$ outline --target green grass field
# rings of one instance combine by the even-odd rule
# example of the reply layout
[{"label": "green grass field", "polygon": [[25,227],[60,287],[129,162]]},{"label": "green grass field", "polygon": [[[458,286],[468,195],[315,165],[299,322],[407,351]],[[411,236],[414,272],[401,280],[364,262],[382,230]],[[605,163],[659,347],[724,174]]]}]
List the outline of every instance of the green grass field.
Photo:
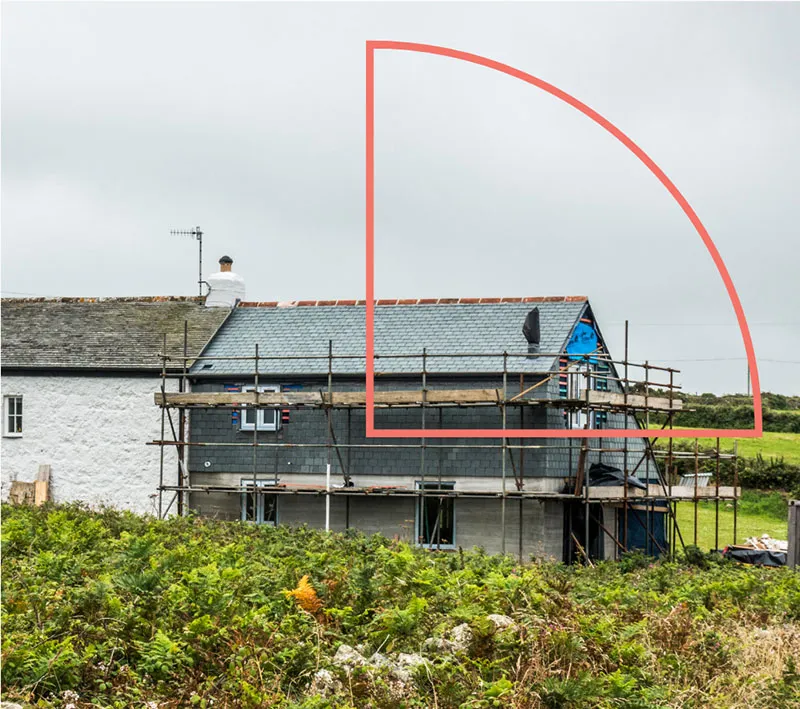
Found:
[{"label": "green grass field", "polygon": [[[765,432],[762,439],[738,439],[738,454],[743,457],[754,458],[760,453],[765,459],[772,458],[783,458],[787,463],[800,464],[800,434],[777,432]],[[720,443],[722,452],[732,452],[734,445],[733,439],[722,439]],[[715,439],[700,439],[700,447],[714,447]],[[689,443],[693,443],[693,439],[677,438],[673,440]],[[661,429],[660,425],[650,425],[654,429]],[[656,444],[660,446],[665,439]]]},{"label": "green grass field", "polygon": [[[754,491],[744,491],[737,513],[737,524],[736,543],[742,543],[746,538],[754,536],[759,537],[766,533],[776,539],[786,540],[788,533],[788,509],[785,499],[778,493],[762,493]],[[702,501],[697,504],[697,545],[706,552],[714,547],[715,539],[715,506],[713,501]],[[733,523],[734,519],[732,502],[719,501],[719,549],[733,542]],[[677,518],[681,533],[685,544],[694,544],[694,504],[690,502],[682,502],[677,505]]]}]

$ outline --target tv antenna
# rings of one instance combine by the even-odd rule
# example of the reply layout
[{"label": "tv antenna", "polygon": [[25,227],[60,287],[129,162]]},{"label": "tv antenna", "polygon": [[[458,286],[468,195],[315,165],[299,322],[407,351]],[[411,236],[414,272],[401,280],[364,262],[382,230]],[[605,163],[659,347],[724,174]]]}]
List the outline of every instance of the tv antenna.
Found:
[{"label": "tv antenna", "polygon": [[198,244],[198,282],[199,294],[202,298],[202,287],[205,282],[202,276],[202,241],[203,233],[199,225],[191,230],[171,230],[171,235],[187,235],[197,240]]}]

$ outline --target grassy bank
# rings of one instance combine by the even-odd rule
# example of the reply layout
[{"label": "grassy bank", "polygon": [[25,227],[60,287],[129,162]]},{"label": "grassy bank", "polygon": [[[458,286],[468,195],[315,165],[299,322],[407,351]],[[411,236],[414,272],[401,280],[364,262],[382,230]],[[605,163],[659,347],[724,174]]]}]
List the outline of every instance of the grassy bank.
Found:
[{"label": "grassy bank", "polygon": [[[786,540],[788,533],[788,510],[786,499],[782,494],[775,492],[744,491],[738,506],[736,543],[742,543],[749,537],[758,537],[766,533],[776,539]],[[716,511],[714,502],[702,501],[697,504],[697,546],[706,551],[714,549]],[[732,503],[720,501],[719,506],[719,548],[733,543],[733,514]],[[677,505],[677,519],[685,543],[694,543],[694,504],[690,502],[682,502]]]},{"label": "grassy bank", "polygon": [[[782,458],[785,462],[796,465],[800,464],[800,433],[764,432],[763,438],[745,439],[739,439],[737,443],[738,455],[745,458],[754,458],[760,455],[765,459],[776,458]],[[731,453],[734,449],[734,439],[721,439],[720,444],[721,451]],[[700,448],[715,448],[715,439],[700,439]],[[694,446],[694,439],[682,438],[676,438],[675,441]],[[651,424],[652,429],[661,429],[660,425]],[[659,440],[659,447],[663,447],[664,442]]]},{"label": "grassy bank", "polygon": [[11,508],[3,506],[3,699],[36,702],[43,707],[217,707],[372,708],[593,707],[800,707],[800,575],[784,569],[758,569],[698,558],[695,565],[651,562],[638,556],[588,569],[519,562],[479,552],[429,553],[378,537],[216,522],[190,518],[154,521],[112,511],[96,514],[73,508]]}]

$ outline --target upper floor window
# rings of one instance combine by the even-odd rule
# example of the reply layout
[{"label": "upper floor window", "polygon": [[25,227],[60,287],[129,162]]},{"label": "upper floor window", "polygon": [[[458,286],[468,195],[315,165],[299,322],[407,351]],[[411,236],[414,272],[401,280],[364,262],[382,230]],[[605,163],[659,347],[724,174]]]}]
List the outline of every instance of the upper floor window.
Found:
[{"label": "upper floor window", "polygon": [[[251,431],[255,429],[266,431],[278,431],[280,418],[278,409],[259,409],[243,407],[241,415],[241,423],[240,430],[247,431]],[[280,387],[275,385],[259,385],[258,392],[280,392]],[[255,391],[255,386],[242,386],[242,392]]]},{"label": "upper floor window", "polygon": [[7,437],[22,437],[22,407],[23,397],[20,395],[9,395],[4,397],[3,402],[3,435]]}]

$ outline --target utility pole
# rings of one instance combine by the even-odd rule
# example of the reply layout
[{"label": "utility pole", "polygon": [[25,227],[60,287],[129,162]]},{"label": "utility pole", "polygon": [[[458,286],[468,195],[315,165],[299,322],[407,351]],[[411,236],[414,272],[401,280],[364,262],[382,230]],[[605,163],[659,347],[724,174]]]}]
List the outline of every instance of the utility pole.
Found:
[{"label": "utility pole", "polygon": [[203,233],[199,225],[193,229],[189,230],[171,230],[170,234],[177,235],[187,235],[197,240],[198,244],[198,284],[199,294],[202,298],[203,293],[202,288],[204,281],[202,275],[202,241]]}]

